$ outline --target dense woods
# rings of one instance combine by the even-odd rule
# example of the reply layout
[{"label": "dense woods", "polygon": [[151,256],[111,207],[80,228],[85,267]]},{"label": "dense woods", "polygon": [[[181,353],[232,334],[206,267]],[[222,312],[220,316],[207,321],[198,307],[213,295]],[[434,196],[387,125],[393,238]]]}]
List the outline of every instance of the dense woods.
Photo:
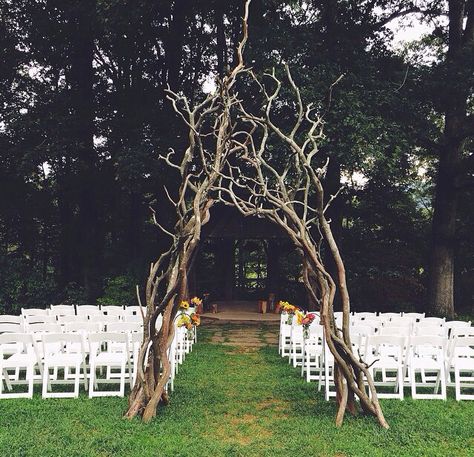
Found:
[{"label": "dense woods", "polygon": [[[167,85],[196,103],[213,87],[213,79],[225,75],[235,64],[235,49],[240,33],[243,1],[70,0],[1,0],[0,133],[0,306],[8,309],[71,300],[77,303],[100,301],[134,301],[134,283],[143,283],[150,262],[159,256],[167,242],[152,224],[150,206],[160,217],[160,221],[170,229],[172,215],[163,186],[173,193],[178,185],[158,156],[172,147],[182,151],[186,132],[166,96]],[[321,154],[330,159],[325,181],[328,195],[344,187],[330,209],[331,226],[345,260],[353,305],[360,310],[373,308],[428,309],[447,315],[472,309],[474,289],[472,176],[474,55],[474,6],[472,1],[294,1],[262,0],[252,2],[246,60],[257,75],[288,62],[305,99],[317,101],[326,122]],[[427,25],[427,34],[403,48],[396,48],[390,25],[401,17]],[[279,125],[291,120],[291,113],[279,110]],[[330,91],[331,84],[343,75],[342,79]]]}]

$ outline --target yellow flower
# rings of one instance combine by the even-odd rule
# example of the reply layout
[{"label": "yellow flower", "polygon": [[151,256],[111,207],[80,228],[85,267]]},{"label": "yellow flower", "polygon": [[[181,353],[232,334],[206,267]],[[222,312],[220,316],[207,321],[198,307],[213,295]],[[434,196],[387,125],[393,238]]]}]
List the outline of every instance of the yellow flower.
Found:
[{"label": "yellow flower", "polygon": [[189,316],[185,314],[181,314],[178,319],[177,322],[177,326],[179,327],[186,326],[190,324],[191,324],[191,320]]},{"label": "yellow flower", "polygon": [[296,310],[295,315],[297,319],[297,323],[298,325],[302,325],[303,317],[304,319],[304,315],[301,311],[297,311]]},{"label": "yellow flower", "polygon": [[188,301],[182,301],[180,305],[181,310],[182,309],[186,309],[185,310],[189,309],[189,305],[190,306]]},{"label": "yellow flower", "polygon": [[197,297],[193,297],[191,300],[191,304],[198,306],[200,306],[202,303],[202,299],[200,299]]}]

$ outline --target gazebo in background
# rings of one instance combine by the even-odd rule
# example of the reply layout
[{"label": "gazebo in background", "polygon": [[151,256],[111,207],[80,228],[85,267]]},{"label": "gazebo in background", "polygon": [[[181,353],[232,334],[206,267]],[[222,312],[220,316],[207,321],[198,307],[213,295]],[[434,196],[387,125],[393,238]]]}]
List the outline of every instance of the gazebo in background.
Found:
[{"label": "gazebo in background", "polygon": [[202,296],[208,294],[211,301],[224,304],[228,307],[240,307],[247,308],[256,304],[258,300],[267,300],[270,294],[275,294],[276,298],[304,300],[306,296],[303,285],[300,281],[301,267],[299,256],[286,235],[278,226],[258,217],[244,217],[234,208],[219,205],[213,209],[210,222],[203,227],[202,241],[198,255],[189,275],[189,285],[190,293]]}]

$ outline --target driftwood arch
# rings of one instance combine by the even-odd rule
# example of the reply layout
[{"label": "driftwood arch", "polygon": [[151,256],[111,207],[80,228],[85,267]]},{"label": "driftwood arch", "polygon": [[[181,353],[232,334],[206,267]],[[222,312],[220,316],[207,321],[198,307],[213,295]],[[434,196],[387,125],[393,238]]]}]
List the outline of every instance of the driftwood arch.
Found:
[{"label": "driftwood arch", "polygon": [[[155,417],[158,404],[169,402],[164,388],[171,372],[167,352],[174,335],[173,321],[182,300],[187,299],[187,274],[197,252],[203,226],[209,221],[211,207],[217,202],[234,206],[245,216],[256,216],[268,219],[282,228],[302,255],[305,287],[314,304],[319,306],[328,346],[335,359],[335,380],[337,395],[336,425],[341,425],[347,409],[354,415],[360,407],[363,412],[376,417],[381,426],[388,428],[378,401],[376,391],[367,366],[352,350],[349,332],[350,303],[344,265],[325,213],[335,196],[325,197],[322,181],[327,166],[318,155],[318,147],[323,137],[323,119],[311,104],[305,104],[288,67],[283,70],[287,89],[285,100],[281,98],[283,79],[274,72],[259,77],[244,65],[243,52],[248,37],[247,23],[250,0],[246,1],[243,23],[243,37],[237,49],[238,62],[235,68],[219,82],[216,91],[195,107],[183,96],[168,89],[167,96],[188,130],[188,146],[180,156],[171,151],[161,158],[180,176],[181,183],[176,197],[166,194],[175,209],[176,221],[173,231],[163,228],[154,213],[154,222],[171,240],[168,250],[155,262],[151,264],[145,291],[147,313],[144,317],[144,339],[139,353],[137,382],[131,393],[125,417],[131,418],[140,415],[145,422]],[[283,131],[275,120],[283,105],[294,112],[292,131]],[[333,311],[333,303],[337,292],[341,298],[343,313],[343,329],[336,328]],[[336,278],[328,272],[321,253],[323,246],[338,268]],[[238,92],[239,84],[255,94],[250,104],[241,99]],[[159,314],[164,316],[161,329],[156,332],[155,323]]]}]

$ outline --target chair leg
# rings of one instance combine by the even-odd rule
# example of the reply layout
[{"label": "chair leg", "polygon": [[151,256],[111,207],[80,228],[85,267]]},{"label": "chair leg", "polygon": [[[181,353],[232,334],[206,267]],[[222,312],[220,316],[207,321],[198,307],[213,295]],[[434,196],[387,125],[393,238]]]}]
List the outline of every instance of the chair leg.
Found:
[{"label": "chair leg", "polygon": [[43,373],[42,393],[43,398],[44,397],[48,396],[47,395],[48,388],[50,388],[49,375],[49,367],[46,363],[44,364]]},{"label": "chair leg", "polygon": [[89,389],[89,398],[91,398],[93,397],[95,378],[95,373],[96,367],[95,369],[95,364],[91,364],[90,366],[90,370]]},{"label": "chair leg", "polygon": [[416,377],[415,368],[413,367],[412,366],[410,372],[410,376],[411,392],[412,398],[416,399]]},{"label": "chair leg", "polygon": [[74,397],[77,398],[78,398],[79,394],[80,376],[80,362],[75,365],[75,373],[74,392]]},{"label": "chair leg", "polygon": [[454,374],[455,378],[455,396],[457,401],[460,401],[461,399],[461,395],[460,376],[460,370],[455,366]]}]

